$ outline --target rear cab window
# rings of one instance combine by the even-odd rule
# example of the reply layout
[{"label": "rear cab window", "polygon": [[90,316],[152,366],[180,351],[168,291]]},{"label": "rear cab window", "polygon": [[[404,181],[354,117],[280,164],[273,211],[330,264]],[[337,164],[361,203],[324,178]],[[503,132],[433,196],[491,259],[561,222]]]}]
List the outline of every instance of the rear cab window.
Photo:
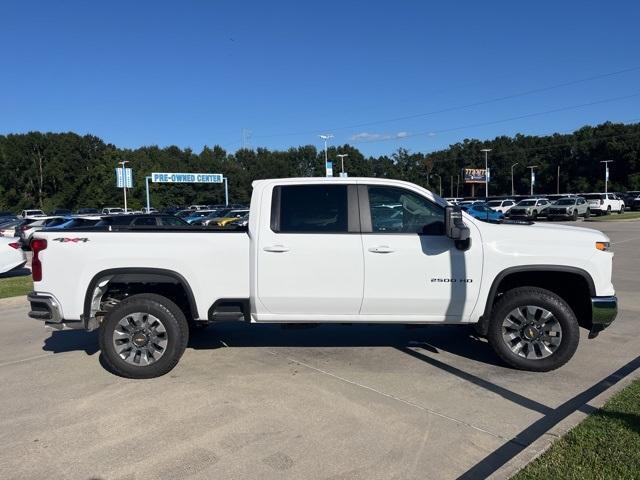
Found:
[{"label": "rear cab window", "polygon": [[349,233],[348,185],[315,185],[288,185],[276,186],[273,191],[271,225],[272,230],[277,233]]}]

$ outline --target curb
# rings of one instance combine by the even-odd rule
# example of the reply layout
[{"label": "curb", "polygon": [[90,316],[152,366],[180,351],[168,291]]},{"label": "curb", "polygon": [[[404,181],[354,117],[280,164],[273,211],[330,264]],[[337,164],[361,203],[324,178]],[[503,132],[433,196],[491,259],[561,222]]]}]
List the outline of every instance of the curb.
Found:
[{"label": "curb", "polygon": [[[491,475],[487,478],[493,480],[508,480],[529,464],[547,451],[555,441],[566,434],[573,428],[583,421],[590,414],[577,410],[560,422]],[[635,376],[630,376],[621,380],[596,397],[584,405],[592,408],[595,410],[600,408],[613,396],[622,390],[636,380],[640,379],[640,375],[636,374]]]}]

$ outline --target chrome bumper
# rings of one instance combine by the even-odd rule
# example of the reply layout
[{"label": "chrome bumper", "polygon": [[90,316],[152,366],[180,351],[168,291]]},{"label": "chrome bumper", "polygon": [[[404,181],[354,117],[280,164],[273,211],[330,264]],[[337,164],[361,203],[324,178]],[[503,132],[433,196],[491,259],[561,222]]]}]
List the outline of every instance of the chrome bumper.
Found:
[{"label": "chrome bumper", "polygon": [[618,311],[617,302],[617,297],[613,296],[606,297],[591,297],[592,313],[592,326],[589,334],[589,338],[595,338],[600,332],[606,328],[615,320]]},{"label": "chrome bumper", "polygon": [[62,317],[60,312],[60,308],[56,300],[49,296],[39,295],[35,292],[31,292],[26,296],[31,305],[31,309],[28,314],[29,317],[35,319],[44,321],[48,323],[55,323],[62,324]]}]

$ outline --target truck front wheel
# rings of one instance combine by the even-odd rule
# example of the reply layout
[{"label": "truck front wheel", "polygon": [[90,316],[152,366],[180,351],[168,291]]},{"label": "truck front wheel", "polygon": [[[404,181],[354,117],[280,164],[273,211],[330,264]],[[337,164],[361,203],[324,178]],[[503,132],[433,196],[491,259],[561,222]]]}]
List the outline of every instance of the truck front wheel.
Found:
[{"label": "truck front wheel", "polygon": [[153,294],[139,294],[128,297],[107,313],[100,327],[99,341],[105,363],[116,374],[130,378],[151,378],[164,375],[175,367],[185,350],[188,339],[188,326],[186,318],[178,306],[170,300],[162,296]]},{"label": "truck front wheel", "polygon": [[579,340],[579,326],[573,311],[563,299],[551,291],[534,287],[519,287],[505,293],[494,306],[489,324],[487,339],[499,357],[510,366],[523,370],[543,372],[556,369],[568,362],[576,351]]}]

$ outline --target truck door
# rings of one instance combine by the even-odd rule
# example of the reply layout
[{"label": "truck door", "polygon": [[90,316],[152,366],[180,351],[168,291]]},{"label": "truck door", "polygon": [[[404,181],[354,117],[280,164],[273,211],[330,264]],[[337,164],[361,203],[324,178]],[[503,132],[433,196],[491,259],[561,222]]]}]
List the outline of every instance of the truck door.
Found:
[{"label": "truck door", "polygon": [[365,262],[364,293],[361,315],[416,316],[415,320],[442,321],[458,321],[470,315],[478,296],[482,271],[482,244],[479,238],[479,232],[470,225],[472,236],[470,249],[464,251],[455,248],[454,242],[444,234],[444,208],[424,197],[417,192],[399,187],[379,185],[360,185],[359,190],[363,246]]},{"label": "truck door", "polygon": [[272,190],[270,227],[261,225],[257,253],[257,296],[260,303],[272,314],[329,315],[357,315],[362,301],[364,263],[360,233],[356,185],[338,184],[277,185]]}]

